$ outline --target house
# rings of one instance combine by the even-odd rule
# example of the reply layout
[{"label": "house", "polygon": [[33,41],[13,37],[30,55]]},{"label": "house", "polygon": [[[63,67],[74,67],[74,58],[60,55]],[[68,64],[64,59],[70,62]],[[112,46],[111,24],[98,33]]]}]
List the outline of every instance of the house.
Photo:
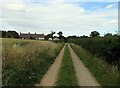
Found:
[{"label": "house", "polygon": [[23,39],[30,39],[43,40],[45,39],[45,35],[43,34],[35,34],[37,33],[33,34],[32,35],[29,31],[28,35],[27,33],[20,33],[20,38]]}]

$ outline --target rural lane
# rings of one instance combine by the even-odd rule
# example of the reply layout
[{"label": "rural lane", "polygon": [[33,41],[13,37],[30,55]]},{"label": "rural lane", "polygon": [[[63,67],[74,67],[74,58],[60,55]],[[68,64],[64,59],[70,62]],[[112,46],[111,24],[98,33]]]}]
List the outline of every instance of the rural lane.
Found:
[{"label": "rural lane", "polygon": [[76,74],[79,86],[100,86],[100,85],[95,78],[91,73],[85,66],[75,53],[71,47],[72,46],[68,45],[69,46],[72,59],[74,67],[75,67]]},{"label": "rural lane", "polygon": [[51,66],[47,72],[43,77],[40,83],[41,84],[37,84],[34,86],[57,86],[55,84],[57,80],[58,75],[61,63],[64,53],[64,50],[66,45],[65,45],[57,57],[54,62]]}]

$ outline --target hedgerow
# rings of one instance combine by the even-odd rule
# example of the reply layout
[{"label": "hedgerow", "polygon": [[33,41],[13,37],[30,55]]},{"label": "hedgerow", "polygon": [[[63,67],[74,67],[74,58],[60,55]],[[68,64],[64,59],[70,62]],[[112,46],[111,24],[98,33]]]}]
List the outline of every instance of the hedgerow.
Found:
[{"label": "hedgerow", "polygon": [[89,38],[84,38],[72,39],[68,40],[71,42],[79,45],[83,47],[82,48],[86,49],[87,50],[93,54],[94,55],[101,58],[107,62],[108,63],[116,66],[120,64],[120,37],[118,36],[114,36],[112,37],[103,37]]}]

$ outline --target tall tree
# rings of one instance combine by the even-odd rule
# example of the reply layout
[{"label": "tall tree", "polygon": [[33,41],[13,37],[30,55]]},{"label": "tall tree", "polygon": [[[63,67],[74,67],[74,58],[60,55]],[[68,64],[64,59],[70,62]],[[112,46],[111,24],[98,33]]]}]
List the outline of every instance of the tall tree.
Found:
[{"label": "tall tree", "polygon": [[50,38],[52,38],[52,42],[54,38],[53,34],[54,36],[55,32],[51,31],[51,33],[50,34],[46,34],[48,35],[44,38],[47,40]]},{"label": "tall tree", "polygon": [[6,35],[6,31],[0,31],[0,37],[3,37],[3,39]]},{"label": "tall tree", "polygon": [[62,39],[62,35],[63,33],[61,31],[57,33],[59,36],[60,41]]},{"label": "tall tree", "polygon": [[96,37],[100,35],[100,33],[96,31],[92,31],[90,35],[92,37]]},{"label": "tall tree", "polygon": [[110,37],[114,36],[110,33],[108,33],[103,36],[105,37]]},{"label": "tall tree", "polygon": [[7,33],[11,34],[13,37],[14,38],[19,38],[19,34],[15,31],[7,31]]},{"label": "tall tree", "polygon": [[51,37],[53,42],[54,37],[52,36],[57,32],[51,31]]}]

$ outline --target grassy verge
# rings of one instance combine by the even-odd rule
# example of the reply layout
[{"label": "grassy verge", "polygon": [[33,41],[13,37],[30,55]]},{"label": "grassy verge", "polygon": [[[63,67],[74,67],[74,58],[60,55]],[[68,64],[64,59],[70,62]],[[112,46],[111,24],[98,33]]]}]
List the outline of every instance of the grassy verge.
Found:
[{"label": "grassy verge", "polygon": [[107,64],[102,60],[91,55],[90,53],[83,49],[79,46],[72,44],[71,45],[71,46],[80,59],[82,60],[85,65],[91,72],[96,78],[101,85],[105,87],[110,86],[118,86],[118,78],[119,76],[117,68]]},{"label": "grassy verge", "polygon": [[35,83],[40,81],[42,77],[47,71],[48,69],[54,61],[57,56],[62,48],[63,46],[63,44],[57,44],[52,42],[44,41],[36,41],[26,40],[8,39],[3,39],[2,52],[2,77],[3,85],[6,86],[33,86]]},{"label": "grassy verge", "polygon": [[72,61],[69,48],[68,49],[68,45],[66,45],[65,50],[65,51],[62,62],[60,70],[58,77],[57,85],[58,87],[61,86],[78,86],[77,81],[76,75],[75,72]]}]

